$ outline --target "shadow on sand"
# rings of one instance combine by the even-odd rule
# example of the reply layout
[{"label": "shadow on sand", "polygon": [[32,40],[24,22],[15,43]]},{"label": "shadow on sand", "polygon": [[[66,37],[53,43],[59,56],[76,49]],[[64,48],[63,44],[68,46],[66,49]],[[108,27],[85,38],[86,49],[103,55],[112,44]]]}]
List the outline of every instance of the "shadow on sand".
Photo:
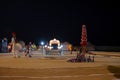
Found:
[{"label": "shadow on sand", "polygon": [[112,73],[113,73],[116,78],[120,78],[120,65],[119,67],[113,66],[108,66],[107,69]]}]

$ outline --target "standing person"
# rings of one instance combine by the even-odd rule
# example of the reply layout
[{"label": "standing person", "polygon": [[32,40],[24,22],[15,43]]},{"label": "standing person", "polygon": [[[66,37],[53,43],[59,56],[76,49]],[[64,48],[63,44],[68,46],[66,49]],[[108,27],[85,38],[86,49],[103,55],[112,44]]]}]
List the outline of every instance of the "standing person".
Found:
[{"label": "standing person", "polygon": [[8,50],[7,45],[8,47],[8,43],[7,38],[4,38],[2,41],[2,52],[6,53]]},{"label": "standing person", "polygon": [[26,47],[26,52],[25,56],[33,57],[31,56],[32,54],[32,43],[30,41],[29,43]]},{"label": "standing person", "polygon": [[29,57],[33,57],[31,56],[32,54],[32,42],[29,42]]},{"label": "standing person", "polygon": [[14,46],[14,57],[17,57],[15,58],[20,57],[20,53],[22,49],[22,45],[19,43],[20,42],[16,40],[16,42]]},{"label": "standing person", "polygon": [[26,45],[25,48],[25,56],[29,55],[29,45]]},{"label": "standing person", "polygon": [[12,33],[12,37],[11,40],[12,48],[11,52],[12,52],[14,57],[16,57],[15,50],[16,37],[16,35],[13,31]]},{"label": "standing person", "polygon": [[8,51],[10,54],[12,47],[12,46],[9,42],[8,47]]}]

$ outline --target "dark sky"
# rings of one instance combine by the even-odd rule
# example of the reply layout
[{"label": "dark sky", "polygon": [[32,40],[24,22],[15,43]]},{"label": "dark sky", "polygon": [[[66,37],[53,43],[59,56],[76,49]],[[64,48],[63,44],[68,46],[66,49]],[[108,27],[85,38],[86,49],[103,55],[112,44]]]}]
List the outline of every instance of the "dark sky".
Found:
[{"label": "dark sky", "polygon": [[[106,2],[99,0],[101,1],[95,0],[96,1],[87,0],[89,1],[83,0],[84,1],[76,0],[63,1],[59,0],[54,1],[48,0],[36,0],[38,1],[32,0],[27,0],[25,1],[21,0],[17,0],[14,2],[11,1],[11,0],[7,0],[9,1],[0,2],[0,38],[3,38],[5,35],[9,40],[11,37],[11,33],[14,32],[17,34],[17,39],[23,40],[27,42],[31,41],[35,41],[37,43],[42,40],[48,41],[51,39],[56,38],[63,42],[66,41],[67,41],[73,44],[74,45],[80,45],[81,35],[81,29],[83,24],[85,24],[87,28],[88,37],[88,41],[95,45],[107,45],[120,46],[120,42],[119,36],[116,35],[118,30],[113,27],[114,24],[112,20],[116,18],[116,16],[120,16],[115,12],[118,10],[117,6],[113,6],[113,4],[112,0],[110,2],[110,0]],[[116,38],[117,36],[117,40]]]}]

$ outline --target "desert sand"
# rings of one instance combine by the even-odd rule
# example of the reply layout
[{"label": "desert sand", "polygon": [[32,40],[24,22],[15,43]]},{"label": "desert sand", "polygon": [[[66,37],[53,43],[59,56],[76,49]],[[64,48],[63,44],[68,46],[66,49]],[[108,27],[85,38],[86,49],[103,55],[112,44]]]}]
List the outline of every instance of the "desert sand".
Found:
[{"label": "desert sand", "polygon": [[77,52],[73,52],[73,54],[70,54],[68,53],[61,56],[56,55],[52,55],[44,56],[39,53],[35,52],[31,58],[27,57],[24,57],[22,54],[20,58],[13,58],[12,53],[8,53],[4,54],[5,53],[0,53],[0,80],[120,80],[120,52],[102,52],[94,51],[93,54],[97,54],[95,56],[95,62],[81,62],[74,63],[68,62],[66,61],[72,58],[75,58]]}]

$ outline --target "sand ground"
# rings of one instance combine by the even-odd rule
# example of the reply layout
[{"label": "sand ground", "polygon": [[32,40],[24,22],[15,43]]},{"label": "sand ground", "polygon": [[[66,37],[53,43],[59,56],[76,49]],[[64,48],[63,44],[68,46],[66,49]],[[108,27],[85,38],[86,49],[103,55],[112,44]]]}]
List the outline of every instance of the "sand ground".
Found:
[{"label": "sand ground", "polygon": [[0,80],[120,80],[120,52],[101,52],[95,51],[97,52],[91,52],[97,55],[95,55],[95,62],[88,62],[90,63],[85,62],[79,63],[74,63],[68,62],[66,61],[72,58],[76,57],[76,52],[75,52],[72,54],[66,54],[62,56],[54,55],[54,56],[52,55],[48,56],[44,56],[40,54],[35,52],[35,55],[33,52],[33,56],[31,58],[22,56],[19,58],[13,58],[12,54],[10,53],[5,53],[7,54],[0,53]]}]

